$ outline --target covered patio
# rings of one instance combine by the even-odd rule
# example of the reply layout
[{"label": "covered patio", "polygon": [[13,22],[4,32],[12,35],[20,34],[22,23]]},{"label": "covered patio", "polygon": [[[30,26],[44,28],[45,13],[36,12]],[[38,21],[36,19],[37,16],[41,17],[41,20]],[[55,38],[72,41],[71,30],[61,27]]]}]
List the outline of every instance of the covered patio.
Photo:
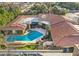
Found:
[{"label": "covered patio", "polygon": [[13,34],[20,35],[24,33],[25,32],[26,26],[19,24],[11,24],[13,25],[6,26],[0,29],[0,31],[5,32],[2,34],[6,35],[10,35]]},{"label": "covered patio", "polygon": [[32,17],[28,17],[30,18],[23,19],[22,24],[28,25],[29,30],[31,28],[36,28],[38,26],[39,22],[40,22],[38,18]]}]

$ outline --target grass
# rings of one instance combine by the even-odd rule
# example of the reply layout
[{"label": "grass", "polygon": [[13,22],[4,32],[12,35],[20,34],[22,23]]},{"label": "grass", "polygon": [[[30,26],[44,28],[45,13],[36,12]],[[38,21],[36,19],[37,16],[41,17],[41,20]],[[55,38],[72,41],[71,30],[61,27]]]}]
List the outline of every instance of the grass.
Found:
[{"label": "grass", "polygon": [[0,38],[0,43],[3,43],[4,42],[4,38]]},{"label": "grass", "polygon": [[27,45],[23,47],[17,47],[16,50],[34,50],[36,46],[37,45]]},{"label": "grass", "polygon": [[4,38],[0,38],[0,49],[5,49],[6,48],[5,45],[2,45],[4,41]]}]

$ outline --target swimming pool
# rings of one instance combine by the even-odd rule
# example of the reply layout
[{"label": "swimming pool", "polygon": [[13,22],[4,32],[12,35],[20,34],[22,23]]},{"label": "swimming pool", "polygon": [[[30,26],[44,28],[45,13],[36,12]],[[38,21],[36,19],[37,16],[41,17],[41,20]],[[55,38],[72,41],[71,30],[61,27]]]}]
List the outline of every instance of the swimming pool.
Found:
[{"label": "swimming pool", "polygon": [[43,34],[37,31],[28,31],[30,32],[26,34],[21,36],[22,35],[11,35],[7,36],[6,42],[7,41],[8,42],[21,41],[32,41],[38,38],[43,36]]}]

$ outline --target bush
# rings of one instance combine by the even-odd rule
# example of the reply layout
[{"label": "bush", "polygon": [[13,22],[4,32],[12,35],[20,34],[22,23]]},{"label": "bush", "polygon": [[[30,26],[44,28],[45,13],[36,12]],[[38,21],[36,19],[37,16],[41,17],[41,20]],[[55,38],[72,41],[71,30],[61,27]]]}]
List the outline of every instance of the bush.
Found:
[{"label": "bush", "polygon": [[0,45],[0,49],[5,49],[6,48],[5,45]]}]

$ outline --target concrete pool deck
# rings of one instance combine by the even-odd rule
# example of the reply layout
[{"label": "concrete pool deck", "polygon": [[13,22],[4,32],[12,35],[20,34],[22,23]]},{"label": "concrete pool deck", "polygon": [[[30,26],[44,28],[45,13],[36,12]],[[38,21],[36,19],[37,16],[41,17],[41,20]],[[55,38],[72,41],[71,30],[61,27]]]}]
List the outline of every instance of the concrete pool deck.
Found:
[{"label": "concrete pool deck", "polygon": [[[31,30],[37,31],[39,33],[44,34],[41,36],[31,41],[18,41],[17,40],[13,42],[7,42],[10,45],[11,44],[12,45],[13,44],[13,45],[19,45],[19,44],[22,44],[22,45],[31,45],[31,44],[34,44],[42,39],[41,38],[45,35],[45,31],[43,29],[36,28],[36,29],[31,29]],[[29,33],[27,30],[26,33],[24,35],[26,35]],[[39,29],[39,30],[38,30]],[[39,31],[40,30],[40,31]],[[38,31],[39,31],[39,32]],[[42,31],[43,31],[43,32]],[[42,32],[42,33],[41,32]]]},{"label": "concrete pool deck", "polygon": [[35,30],[43,34],[44,36],[46,34],[46,30],[45,30],[41,28],[35,28],[30,30]]}]

